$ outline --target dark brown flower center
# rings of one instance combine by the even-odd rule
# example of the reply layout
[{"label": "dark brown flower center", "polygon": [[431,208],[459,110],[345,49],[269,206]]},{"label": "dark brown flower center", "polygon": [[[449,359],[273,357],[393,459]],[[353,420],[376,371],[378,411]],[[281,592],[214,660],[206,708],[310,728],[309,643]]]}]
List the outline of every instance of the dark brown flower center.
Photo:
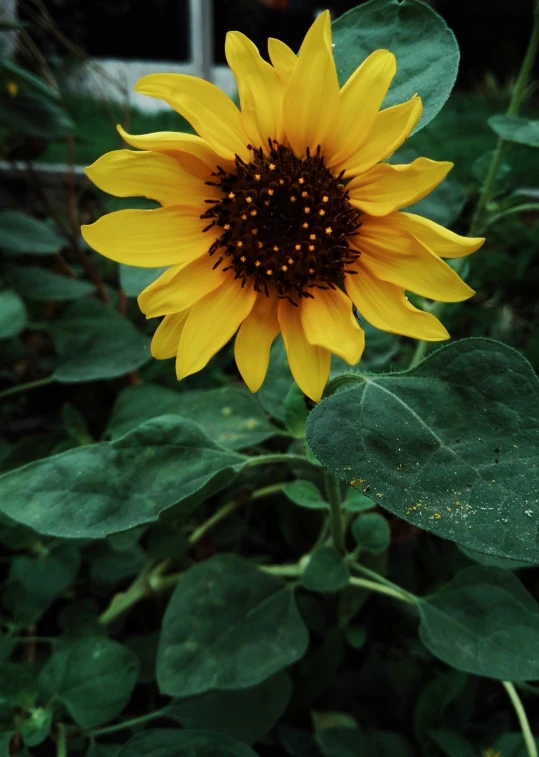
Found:
[{"label": "dark brown flower center", "polygon": [[235,172],[230,173],[220,168],[213,174],[216,180],[207,183],[220,189],[223,197],[219,200],[206,200],[212,206],[200,217],[211,220],[205,231],[217,225],[223,232],[210,248],[208,253],[216,258],[215,267],[223,265],[223,270],[233,269],[242,286],[252,282],[256,291],[268,292],[268,288],[275,287],[280,297],[285,297],[295,304],[299,297],[313,297],[312,288],[333,288],[342,281],[351,264],[359,257],[359,253],[348,245],[348,237],[358,232],[361,213],[351,206],[341,175],[334,177],[326,167],[319,147],[315,155],[308,153],[303,159],[297,156],[288,148],[273,142],[268,153],[251,146],[252,159],[248,164],[236,155]]}]

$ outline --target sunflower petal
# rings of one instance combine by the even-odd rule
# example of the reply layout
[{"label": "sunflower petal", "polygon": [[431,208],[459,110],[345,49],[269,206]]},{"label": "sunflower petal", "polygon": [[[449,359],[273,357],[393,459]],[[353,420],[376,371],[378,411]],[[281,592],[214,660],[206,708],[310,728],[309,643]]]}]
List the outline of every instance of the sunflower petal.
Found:
[{"label": "sunflower petal", "polygon": [[268,38],[268,52],[272,64],[284,84],[288,84],[297,63],[297,56],[290,47],[280,40],[273,38]]},{"label": "sunflower petal", "polygon": [[187,309],[185,312],[171,314],[165,316],[154,333],[151,343],[151,353],[154,358],[159,359],[168,359],[176,356],[178,348],[180,337],[189,312]]},{"label": "sunflower petal", "polygon": [[434,253],[443,258],[457,258],[466,256],[478,250],[484,243],[485,239],[461,236],[426,218],[414,214],[402,212],[397,212],[385,217],[386,223],[411,234]]},{"label": "sunflower petal", "polygon": [[156,267],[189,263],[207,252],[217,236],[213,230],[203,233],[204,223],[190,207],[179,206],[147,210],[122,210],[105,215],[93,224],[80,227],[82,236],[90,247],[114,261],[140,267]]},{"label": "sunflower petal", "polygon": [[215,85],[197,77],[183,74],[151,74],[141,78],[134,87],[137,92],[163,100],[185,117],[202,138],[206,140],[217,153],[232,161],[237,153],[245,160],[249,160],[248,139],[241,125],[240,114],[236,106],[228,96]]},{"label": "sunflower petal", "polygon": [[448,332],[438,319],[431,313],[421,311],[413,306],[406,297],[403,288],[391,283],[376,278],[360,260],[356,265],[357,274],[347,276],[345,280],[345,286],[347,293],[362,316],[373,326],[384,331],[422,340],[437,341],[449,338]]},{"label": "sunflower petal", "polygon": [[243,379],[251,392],[256,392],[261,387],[267,372],[271,346],[280,329],[277,317],[278,298],[259,293],[255,304],[250,313],[241,325],[235,340],[234,351],[237,367]]},{"label": "sunflower petal", "polygon": [[353,313],[351,300],[340,289],[317,290],[313,298],[304,298],[300,303],[301,321],[305,335],[309,343],[324,348],[337,355],[351,365],[355,365],[359,361],[365,347],[365,335]]},{"label": "sunflower petal", "polygon": [[357,176],[388,157],[399,148],[410,135],[420,118],[422,111],[422,101],[417,95],[409,101],[380,111],[376,116],[368,138],[359,148],[359,149],[333,168],[336,174],[343,169],[345,178]]},{"label": "sunflower petal", "polygon": [[284,96],[283,111],[285,130],[292,149],[299,155],[304,155],[307,148],[314,152],[318,146],[324,147],[324,140],[331,131],[339,115],[339,88],[336,69],[332,54],[330,18],[329,12],[325,10],[315,21],[307,33],[300,50],[297,63],[289,82]]},{"label": "sunflower petal", "polygon": [[314,401],[318,402],[321,398],[329,376],[331,357],[330,352],[324,348],[312,345],[308,342],[302,327],[300,308],[293,305],[287,300],[281,299],[278,305],[278,317],[290,369],[295,380],[301,390]]},{"label": "sunflower petal", "polygon": [[463,301],[475,293],[458,275],[454,270],[412,236],[385,226],[383,218],[366,217],[361,227],[361,233],[352,240],[352,244],[361,252],[361,263],[373,276],[430,299],[451,302]]},{"label": "sunflower petal", "polygon": [[351,180],[347,187],[349,192],[350,202],[353,206],[372,216],[382,216],[390,213],[397,209],[411,205],[424,197],[436,187],[442,181],[454,165],[450,162],[439,162],[424,158],[418,158],[408,165],[393,165],[385,163],[374,167],[363,174]]},{"label": "sunflower petal", "polygon": [[283,85],[277,72],[272,66],[262,59],[256,46],[244,35],[239,32],[229,32],[226,37],[225,52],[228,64],[236,79],[241,106],[241,122],[246,133],[255,147],[267,147],[268,139],[282,141],[283,135],[282,109]]},{"label": "sunflower petal", "polygon": [[121,125],[117,125],[117,130],[125,142],[131,146],[141,150],[150,150],[156,152],[168,154],[180,160],[182,164],[186,157],[200,161],[209,172],[213,172],[218,164],[223,165],[223,160],[204,139],[193,134],[177,132],[158,132],[140,135],[131,135],[126,132]]},{"label": "sunflower petal", "polygon": [[200,206],[206,198],[217,197],[216,188],[210,187],[184,170],[175,159],[165,154],[148,151],[136,152],[124,149],[110,152],[104,155],[84,171],[94,184],[104,191],[116,196],[123,197],[141,196],[160,202],[162,206],[183,204]]},{"label": "sunflower petal", "polygon": [[220,268],[213,269],[213,259],[208,255],[199,258],[185,266],[175,266],[164,272],[160,277],[141,292],[138,297],[138,303],[141,311],[149,318],[180,312],[191,307],[199,300],[219,287],[227,277]]},{"label": "sunflower petal", "polygon": [[212,357],[228,342],[251,311],[256,300],[257,293],[251,288],[243,287],[231,276],[216,290],[210,293],[196,303],[191,310],[181,335],[176,365],[178,381],[204,368]]},{"label": "sunflower petal", "polygon": [[356,70],[341,89],[340,96],[340,117],[332,133],[327,139],[327,162],[329,166],[341,162],[357,151],[369,136],[375,120],[396,71],[396,58],[389,50],[380,49],[372,53]]}]

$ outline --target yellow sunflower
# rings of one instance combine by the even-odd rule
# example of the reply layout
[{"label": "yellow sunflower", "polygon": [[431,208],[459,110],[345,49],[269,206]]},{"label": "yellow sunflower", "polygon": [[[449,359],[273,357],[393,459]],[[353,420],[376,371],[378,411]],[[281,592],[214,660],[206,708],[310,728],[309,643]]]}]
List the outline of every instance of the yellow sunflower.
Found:
[{"label": "yellow sunflower", "polygon": [[408,138],[422,114],[420,97],[380,111],[397,66],[394,55],[385,49],[373,52],[340,89],[333,57],[329,12],[324,13],[310,26],[297,57],[284,43],[272,38],[268,43],[271,65],[261,57],[255,45],[240,32],[228,33],[225,54],[237,81],[241,110],[214,84],[185,74],[151,74],[140,79],[136,91],[165,101],[186,118],[199,135],[169,132],[133,136],[118,127],[125,142],[141,151],[121,150],[108,153],[86,170],[97,187],[117,196],[145,196],[163,205],[155,210],[119,210],[81,229],[86,243],[108,258],[131,266],[171,266],[138,296],[139,306],[148,318],[164,316],[152,340],[152,355],[159,360],[175,356],[178,380],[199,371],[236,334],[234,349],[238,368],[249,389],[255,393],[265,380],[272,341],[281,332],[293,378],[306,395],[318,402],[329,376],[331,352],[354,366],[364,350],[364,335],[354,310],[377,328],[414,338],[434,341],[449,338],[446,329],[432,314],[418,310],[406,298],[405,289],[435,301],[462,301],[474,293],[440,257],[457,258],[478,250],[484,239],[463,238],[423,217],[399,211],[424,197],[443,180],[453,164],[420,158],[405,166],[383,163]]}]

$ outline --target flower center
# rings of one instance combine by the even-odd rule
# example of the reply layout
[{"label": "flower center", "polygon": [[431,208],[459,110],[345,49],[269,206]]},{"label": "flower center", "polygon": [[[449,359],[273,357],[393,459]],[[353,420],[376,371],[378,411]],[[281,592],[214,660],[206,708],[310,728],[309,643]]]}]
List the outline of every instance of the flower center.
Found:
[{"label": "flower center", "polygon": [[256,291],[268,292],[269,287],[275,287],[279,296],[288,298],[293,304],[298,297],[313,297],[312,288],[333,288],[342,281],[346,273],[355,273],[347,268],[359,257],[359,252],[349,246],[347,239],[359,229],[361,212],[351,207],[341,174],[336,177],[328,170],[318,148],[315,154],[300,158],[288,148],[271,141],[268,155],[260,148],[249,147],[253,158],[248,164],[236,155],[236,171],[230,174],[219,167],[212,175],[216,180],[207,183],[220,189],[222,196],[220,200],[206,200],[212,206],[200,217],[212,220],[205,230],[218,226],[223,232],[209,249],[209,254],[216,257],[214,268],[224,264],[223,270],[233,269],[243,286],[252,281]]}]

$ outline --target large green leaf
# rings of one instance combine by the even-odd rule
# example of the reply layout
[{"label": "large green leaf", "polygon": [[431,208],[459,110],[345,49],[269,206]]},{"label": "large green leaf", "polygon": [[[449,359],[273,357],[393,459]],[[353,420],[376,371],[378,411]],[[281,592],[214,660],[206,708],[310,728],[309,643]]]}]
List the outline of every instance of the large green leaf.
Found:
[{"label": "large green leaf", "polygon": [[455,37],[442,18],[430,7],[420,0],[372,0],[347,12],[333,23],[334,56],[341,85],[345,82],[369,54],[380,48],[388,49],[395,54],[397,61],[397,73],[384,103],[385,108],[407,100],[419,93],[423,103],[423,114],[418,128],[425,126],[440,110],[449,96],[455,83],[459,61],[459,50]]},{"label": "large green leaf", "polygon": [[157,675],[160,691],[173,696],[188,697],[218,689],[227,690],[242,689],[255,686],[302,657],[307,647],[308,635],[297,609],[293,592],[281,579],[265,574],[245,559],[230,555],[220,555],[191,567],[182,577],[171,598],[165,614],[157,660]]},{"label": "large green leaf", "polygon": [[94,285],[90,282],[66,277],[42,267],[34,266],[14,266],[9,269],[9,274],[15,288],[20,294],[28,299],[39,301],[68,301],[78,299],[95,292]]},{"label": "large green leaf", "polygon": [[504,140],[534,147],[539,147],[539,121],[516,116],[512,116],[501,114],[490,117],[488,123],[495,133]]},{"label": "large green leaf", "polygon": [[365,491],[379,504],[410,523],[478,551],[530,562],[539,562],[539,550],[535,525],[539,512],[539,383],[531,367],[519,353],[500,343],[484,339],[467,339],[442,348],[407,373],[359,376],[360,385],[337,393],[320,403],[309,416],[306,436],[317,458],[337,477]]},{"label": "large green leaf", "polygon": [[195,730],[153,729],[135,735],[117,751],[117,757],[257,757],[256,753],[248,746],[227,736],[203,730],[199,731]]},{"label": "large green leaf", "polygon": [[150,284],[154,281],[167,269],[166,267],[154,268],[144,268],[120,264],[119,269],[119,276],[120,284],[127,297],[136,297]]},{"label": "large green leaf", "polygon": [[66,240],[48,223],[21,212],[4,210],[0,212],[0,248],[16,254],[41,255],[58,253],[66,244]]},{"label": "large green leaf", "polygon": [[21,80],[39,93],[56,100],[60,98],[58,90],[52,87],[43,79],[30,72],[30,71],[18,65],[12,59],[5,57],[0,57],[0,71],[6,72],[8,76],[11,75],[15,77],[17,81]]},{"label": "large green leaf", "polygon": [[40,681],[49,696],[54,696],[64,703],[74,720],[83,728],[93,728],[107,722],[120,712],[127,703],[138,677],[139,665],[138,659],[129,649],[115,641],[102,637],[87,637],[77,641],[68,647],[58,647],[42,671]]},{"label": "large green leaf", "polygon": [[539,679],[539,659],[535,651],[539,646],[539,606],[514,575],[508,571],[493,567],[473,566],[462,571],[434,595],[421,600],[419,610],[421,619],[420,638],[431,652],[448,664],[460,670],[477,675],[503,680],[523,681]]},{"label": "large green leaf", "polygon": [[187,728],[207,730],[227,735],[249,744],[261,740],[281,717],[288,705],[292,689],[290,680],[285,673],[280,672],[255,687],[236,691],[214,691],[189,700],[173,700],[166,708],[167,715],[175,719]]},{"label": "large green leaf", "polygon": [[195,392],[179,392],[152,384],[144,384],[124,389],[118,397],[109,425],[108,432],[113,439],[135,428],[143,422],[157,415],[166,414],[182,415],[194,421],[217,443],[229,449],[240,449],[258,444],[273,435],[278,434],[279,430],[268,422],[262,407],[255,397],[244,387],[226,386],[221,388]]},{"label": "large green leaf", "polygon": [[3,98],[0,113],[0,126],[19,134],[48,139],[58,139],[72,134],[74,130],[74,123],[60,106],[50,100],[27,95],[22,95],[12,99]]},{"label": "large green leaf", "polygon": [[24,303],[18,294],[15,291],[8,289],[0,291],[0,339],[11,338],[18,335],[26,326],[27,318],[26,309]]},{"label": "large green leaf", "polygon": [[51,331],[56,350],[59,354],[59,362],[53,375],[57,381],[65,383],[82,382],[114,378],[136,370],[150,359],[149,339],[138,331],[128,319],[122,317],[116,310],[95,299],[88,299],[73,303],[64,312],[61,318],[51,325]]},{"label": "large green leaf", "polygon": [[229,484],[246,458],[221,447],[208,438],[192,421],[175,416],[164,416],[148,422],[119,440],[80,447],[27,465],[0,476],[0,510],[17,522],[25,524],[40,533],[69,538],[99,538],[158,520],[160,513],[179,502],[188,511],[210,494]]}]

